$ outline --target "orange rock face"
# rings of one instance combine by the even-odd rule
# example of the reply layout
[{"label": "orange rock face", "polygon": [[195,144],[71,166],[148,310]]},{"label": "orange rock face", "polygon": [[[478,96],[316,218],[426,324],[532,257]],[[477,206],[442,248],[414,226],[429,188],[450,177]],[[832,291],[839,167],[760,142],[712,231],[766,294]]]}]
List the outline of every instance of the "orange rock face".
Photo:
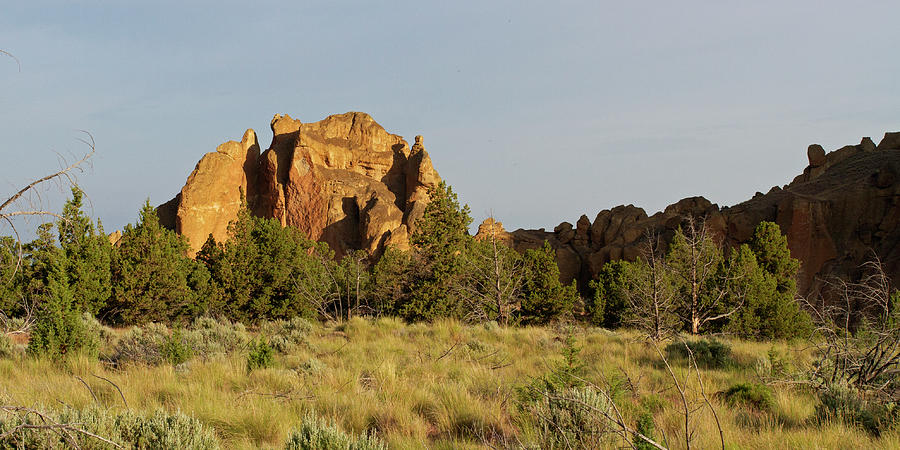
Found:
[{"label": "orange rock face", "polygon": [[175,230],[186,237],[191,245],[192,252],[197,252],[211,233],[217,241],[224,241],[227,237],[228,223],[236,218],[243,199],[251,196],[255,193],[256,168],[260,150],[255,132],[248,129],[240,142],[230,141],[219,146],[215,152],[208,153],[200,160],[181,191],[175,219]]},{"label": "orange rock face", "polygon": [[358,248],[377,255],[387,244],[407,249],[411,223],[424,212],[428,189],[441,181],[418,136],[412,150],[402,137],[388,133],[367,114],[353,112],[331,116],[319,122],[305,124],[286,115],[276,115],[272,121],[273,139],[268,149],[260,154],[254,131],[249,129],[240,143],[230,141],[204,157],[191,175],[178,197],[160,207],[161,221],[166,225],[170,211],[175,210],[174,229],[188,238],[195,253],[211,232],[218,242],[227,239],[227,224],[236,218],[243,192],[249,207],[258,216],[276,218],[284,225],[297,227],[314,239],[327,242],[339,257]]}]

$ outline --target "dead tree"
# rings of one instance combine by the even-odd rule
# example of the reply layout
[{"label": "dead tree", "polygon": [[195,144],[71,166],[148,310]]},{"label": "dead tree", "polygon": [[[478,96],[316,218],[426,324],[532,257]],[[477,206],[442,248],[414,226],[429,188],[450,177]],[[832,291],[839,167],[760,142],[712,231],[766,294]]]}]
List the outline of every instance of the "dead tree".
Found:
[{"label": "dead tree", "polygon": [[[813,341],[820,357],[813,367],[813,378],[821,389],[848,386],[880,401],[895,402],[900,400],[900,384],[895,380],[900,372],[900,298],[900,292],[895,291],[879,259],[875,258],[863,266],[866,274],[861,281],[853,283],[840,280],[832,283],[840,297],[840,301],[833,304],[810,308],[817,325],[817,334],[820,338]],[[854,319],[859,316],[859,324],[854,327]]]},{"label": "dead tree", "polygon": [[726,305],[729,276],[722,272],[723,255],[720,242],[710,233],[705,221],[698,222],[692,218],[688,218],[686,229],[678,231],[670,246],[667,262],[680,287],[681,307],[679,313],[693,335],[699,334],[702,327],[707,323],[728,318],[740,310],[742,304]]},{"label": "dead tree", "polygon": [[521,306],[522,286],[526,274],[522,258],[517,252],[498,241],[494,227],[494,222],[492,217],[489,222],[491,227],[487,241],[474,242],[465,254],[466,265],[463,271],[462,278],[456,287],[466,303],[467,319],[474,322],[485,322],[493,320],[504,326],[508,325]]},{"label": "dead tree", "polygon": [[656,233],[648,232],[641,249],[641,255],[638,260],[628,266],[623,293],[629,308],[624,322],[644,333],[651,341],[659,341],[676,332],[678,328],[678,319],[676,315],[676,293],[671,274],[662,252],[661,237]]},{"label": "dead tree", "polygon": [[[50,217],[59,219],[60,215],[43,207],[42,191],[46,186],[55,184],[60,188],[65,185],[72,186],[77,186],[77,175],[82,172],[88,167],[95,152],[95,142],[93,137],[89,132],[83,131],[85,138],[78,140],[88,146],[88,151],[79,159],[72,163],[67,163],[64,158],[60,156],[60,170],[33,180],[10,195],[0,204],[0,226],[5,225],[9,227],[15,242],[15,253],[13,274],[22,268],[23,257],[22,239],[17,226],[17,219],[32,217]],[[23,308],[26,312],[25,320],[18,330],[9,330],[10,322],[5,312],[0,311],[0,318],[7,333],[18,333],[25,332],[32,322],[35,305],[26,298],[20,298]],[[0,281],[8,283],[13,281],[9,279]]]}]

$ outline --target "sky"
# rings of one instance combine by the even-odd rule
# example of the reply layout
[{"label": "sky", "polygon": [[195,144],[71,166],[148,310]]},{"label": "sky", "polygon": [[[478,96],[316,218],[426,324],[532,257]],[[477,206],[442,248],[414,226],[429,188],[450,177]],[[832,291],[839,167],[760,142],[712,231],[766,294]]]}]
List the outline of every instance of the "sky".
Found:
[{"label": "sky", "polygon": [[[366,111],[388,130],[408,140],[420,134],[437,170],[471,209],[476,225],[491,214],[508,228],[548,228],[622,204],[636,204],[651,214],[684,197],[701,195],[725,207],[789,182],[807,166],[806,146],[817,142],[830,151],[869,135],[878,143],[885,131],[900,131],[899,2],[756,2],[457,1],[453,2],[328,0],[281,2],[6,1],[0,13],[0,47],[19,61],[0,55],[0,196],[84,154],[83,131],[88,131],[97,144],[91,167],[77,178],[90,200],[88,214],[101,219],[108,232],[135,221],[145,199],[157,205],[174,197],[200,158],[226,140],[239,140],[247,127],[257,130],[263,149],[271,140],[269,122],[276,112],[309,122],[347,111]],[[40,191],[45,208],[59,210],[65,197],[57,186]]]}]

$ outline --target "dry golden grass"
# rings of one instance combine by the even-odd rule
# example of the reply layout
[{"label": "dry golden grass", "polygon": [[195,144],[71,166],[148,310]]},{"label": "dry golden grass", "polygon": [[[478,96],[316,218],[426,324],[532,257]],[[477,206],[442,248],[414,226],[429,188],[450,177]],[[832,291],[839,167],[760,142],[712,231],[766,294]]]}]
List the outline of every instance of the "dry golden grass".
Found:
[{"label": "dry golden grass", "polygon": [[[277,355],[275,367],[247,372],[246,354],[232,354],[205,360],[196,358],[179,367],[131,365],[117,368],[87,357],[73,357],[58,363],[24,357],[0,360],[0,394],[6,402],[47,408],[86,407],[96,402],[78,377],[90,386],[102,406],[116,410],[126,408],[115,387],[93,375],[108,378],[121,388],[130,409],[148,413],[156,410],[181,411],[214,428],[227,448],[281,448],[290,431],[308,411],[337,422],[344,430],[359,434],[373,429],[392,448],[484,448],[483,439],[491,439],[491,444],[518,446],[525,437],[520,428],[515,388],[546,372],[560,360],[566,332],[563,328],[470,326],[453,321],[409,325],[390,317],[372,320],[356,318],[344,324],[316,325],[301,348],[286,355]],[[776,411],[769,415],[728,407],[714,395],[736,383],[757,381],[755,368],[774,344],[731,340],[736,366],[701,371],[705,390],[719,415],[728,448],[758,449],[783,448],[900,448],[900,435],[892,431],[876,439],[862,430],[839,423],[820,423],[814,419],[815,397],[796,386],[779,386],[775,392]],[[576,328],[575,334],[590,382],[613,391],[626,420],[633,426],[642,410],[652,411],[658,439],[671,448],[684,448],[684,426],[678,394],[655,349],[630,332]],[[718,448],[720,439],[713,416],[705,409],[694,417],[694,448]],[[796,368],[809,364],[811,355],[798,346],[779,343],[775,346]],[[688,372],[683,363],[672,362],[676,374],[682,381]],[[688,383],[693,400],[700,400],[695,376]],[[625,444],[614,436],[608,446],[619,449]]]}]

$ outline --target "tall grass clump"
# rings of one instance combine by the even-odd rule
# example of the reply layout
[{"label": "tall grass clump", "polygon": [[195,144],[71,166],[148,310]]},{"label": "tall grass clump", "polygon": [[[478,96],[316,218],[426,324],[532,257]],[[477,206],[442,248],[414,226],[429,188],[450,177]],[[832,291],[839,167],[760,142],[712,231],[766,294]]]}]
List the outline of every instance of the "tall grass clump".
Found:
[{"label": "tall grass clump", "polygon": [[896,429],[900,416],[900,408],[894,402],[885,402],[878,398],[861,390],[845,387],[831,386],[819,393],[820,404],[816,407],[816,417],[822,422],[830,420],[837,420],[852,425],[859,426],[875,436],[879,436],[886,431]]}]

